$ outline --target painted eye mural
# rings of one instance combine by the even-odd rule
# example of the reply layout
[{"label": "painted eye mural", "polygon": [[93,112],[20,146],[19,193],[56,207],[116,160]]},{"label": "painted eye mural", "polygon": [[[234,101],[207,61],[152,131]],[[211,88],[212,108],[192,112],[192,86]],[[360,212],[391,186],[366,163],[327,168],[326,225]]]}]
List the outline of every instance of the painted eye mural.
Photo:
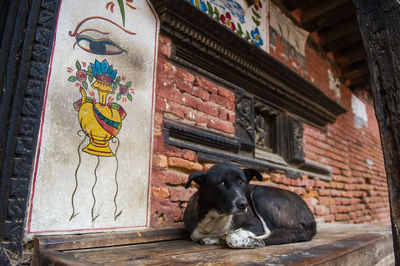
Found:
[{"label": "painted eye mural", "polygon": [[117,44],[110,40],[106,39],[96,39],[87,35],[80,34],[77,38],[77,42],[76,43],[79,47],[87,52],[88,52],[100,55],[110,55],[119,54],[126,51]]},{"label": "painted eye mural", "polygon": [[[78,153],[79,160],[75,173],[75,187],[71,197],[72,212],[70,220],[79,214],[75,212],[75,194],[78,188],[78,178],[77,174],[81,166],[81,155],[79,154],[81,150],[89,154],[97,157],[97,163],[94,171],[95,181],[92,187],[92,192],[94,191],[98,178],[98,168],[101,162],[100,157],[115,157],[115,162],[116,166],[115,171],[114,178],[116,189],[114,199],[114,221],[123,213],[118,210],[118,205],[116,199],[118,195],[118,160],[117,153],[120,142],[117,135],[121,129],[122,121],[127,115],[123,107],[114,101],[122,100],[125,104],[127,99],[132,102],[133,88],[129,94],[129,90],[132,82],[122,83],[121,78],[105,58],[102,62],[96,60],[85,69],[82,69],[81,63],[76,60],[77,75],[68,77],[68,81],[75,82],[81,94],[81,98],[72,104],[78,113],[78,120],[82,130],[78,131],[78,136],[85,136],[83,141],[79,144]],[[73,48],[77,46],[86,52],[98,55],[117,55],[127,51],[114,41],[110,33],[120,30],[130,35],[136,35],[136,33],[128,30],[108,18],[96,16],[92,16],[84,19],[78,23],[73,32],[69,31],[69,36],[75,37],[75,42]],[[91,217],[93,223],[98,217],[94,212],[96,205],[96,197],[93,192],[93,204],[91,210]],[[118,0],[123,24],[125,27],[125,10],[123,1]],[[106,4],[106,8],[114,13],[114,3],[111,1]],[[101,28],[110,28],[114,30],[106,31],[96,29],[102,23],[107,25]],[[114,151],[110,150],[109,141],[118,144]],[[133,10],[137,9],[132,6],[133,0],[125,2]],[[117,88],[119,88],[116,98],[107,96],[114,94]],[[89,142],[82,150],[81,147],[86,141],[89,138]],[[89,97],[86,91],[90,87],[94,90],[89,90]],[[95,91],[97,91],[98,99],[96,102]]]},{"label": "painted eye mural", "polygon": [[151,5],[149,0],[69,0],[60,2],[52,52],[50,61],[41,123],[36,154],[29,213],[26,225],[27,235],[92,232],[97,232],[148,227],[150,222],[150,184],[155,93],[155,79],[159,21]]},{"label": "painted eye mural", "polygon": [[[70,30],[69,35],[76,38],[73,47],[77,46],[87,52],[99,55],[114,55],[123,53],[125,50],[113,40],[109,36],[110,32],[105,32],[98,30],[94,28],[86,28],[88,23],[94,21],[101,21],[111,25],[122,31],[131,35],[135,35],[136,33],[127,30],[122,27],[116,23],[106,18],[102,17],[88,17],[77,24],[76,28],[72,33]],[[92,26],[93,22],[89,25]]]}]

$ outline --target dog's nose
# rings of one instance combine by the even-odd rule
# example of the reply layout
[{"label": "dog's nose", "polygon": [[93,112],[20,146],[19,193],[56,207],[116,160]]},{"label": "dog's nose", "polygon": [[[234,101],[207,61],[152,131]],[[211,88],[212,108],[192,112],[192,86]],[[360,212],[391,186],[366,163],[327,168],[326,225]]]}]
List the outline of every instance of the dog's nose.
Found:
[{"label": "dog's nose", "polygon": [[239,199],[236,201],[236,205],[238,209],[243,210],[247,207],[248,204],[246,199],[242,198],[243,199]]}]

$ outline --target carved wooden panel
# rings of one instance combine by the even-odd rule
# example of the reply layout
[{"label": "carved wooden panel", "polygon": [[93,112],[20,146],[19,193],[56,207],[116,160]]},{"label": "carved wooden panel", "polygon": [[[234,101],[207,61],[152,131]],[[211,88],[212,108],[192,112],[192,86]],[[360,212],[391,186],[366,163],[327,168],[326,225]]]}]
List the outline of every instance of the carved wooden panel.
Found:
[{"label": "carved wooden panel", "polygon": [[242,144],[242,150],[252,151],[254,149],[255,141],[255,134],[254,111],[254,104],[253,97],[246,95],[244,91],[239,90],[236,94],[235,103],[236,101],[236,135],[240,140]]},{"label": "carved wooden panel", "polygon": [[347,111],[341,105],[331,99],[318,88],[258,47],[250,44],[239,36],[211,18],[206,14],[186,1],[176,0],[151,0],[161,20],[161,31],[172,38],[173,44],[173,50],[172,59],[212,78],[218,78],[222,82],[227,82],[233,84],[258,97],[266,99],[273,104],[310,122],[322,127],[335,121],[337,116]]}]

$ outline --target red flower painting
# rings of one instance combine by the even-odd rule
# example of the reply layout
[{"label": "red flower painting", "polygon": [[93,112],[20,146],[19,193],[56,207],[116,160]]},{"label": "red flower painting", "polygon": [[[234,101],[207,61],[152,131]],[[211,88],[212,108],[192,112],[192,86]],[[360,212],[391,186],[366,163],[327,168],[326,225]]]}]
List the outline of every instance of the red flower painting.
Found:
[{"label": "red flower painting", "polygon": [[228,27],[233,31],[237,30],[236,29],[235,25],[232,21],[232,18],[230,13],[228,12],[227,11],[225,15],[221,15],[220,17],[220,21]]}]

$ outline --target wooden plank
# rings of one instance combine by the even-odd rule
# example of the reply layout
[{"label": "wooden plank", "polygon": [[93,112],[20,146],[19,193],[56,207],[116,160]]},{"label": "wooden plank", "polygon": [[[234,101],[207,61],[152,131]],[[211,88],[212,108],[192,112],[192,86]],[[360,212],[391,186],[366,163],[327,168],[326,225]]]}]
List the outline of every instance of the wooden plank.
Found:
[{"label": "wooden plank", "polygon": [[369,78],[369,74],[365,74],[367,75],[361,76],[361,77],[349,80],[346,81],[346,85],[349,86],[357,87],[358,86],[365,86],[369,85],[370,81]]},{"label": "wooden plank", "polygon": [[[310,31],[314,31],[325,27],[341,21],[354,15],[352,4],[351,0],[329,0],[327,1],[319,1],[315,3],[308,8],[304,9],[301,15],[301,24],[306,30]],[[336,12],[340,10],[343,12]]]},{"label": "wooden plank", "polygon": [[343,68],[350,65],[363,60],[365,59],[365,55],[364,48],[361,42],[358,42],[354,44],[338,51],[334,52],[335,63],[337,64],[339,68]]},{"label": "wooden plank", "polygon": [[357,43],[360,42],[361,38],[358,32],[354,32],[354,33],[346,35],[334,40],[332,40],[328,42],[324,42],[321,45],[325,52],[329,52],[341,49],[346,47]]},{"label": "wooden plank", "polygon": [[111,262],[121,264],[125,262],[135,261],[140,262],[150,261],[151,262],[161,260],[166,260],[170,257],[182,256],[186,254],[197,254],[214,250],[220,250],[224,247],[217,245],[200,245],[199,243],[195,243],[189,240],[177,240],[173,241],[168,241],[153,243],[116,247],[102,248],[68,251],[65,253],[80,261],[84,261],[99,264],[107,264]]},{"label": "wooden plank", "polygon": [[[168,265],[197,264],[202,265],[217,264],[221,265],[252,264],[256,263],[265,264],[280,260],[285,261],[300,262],[298,261],[320,262],[340,256],[348,252],[353,252],[377,241],[390,239],[390,231],[388,227],[369,225],[350,225],[326,224],[322,225],[318,225],[318,232],[315,238],[311,241],[284,245],[270,246],[258,249],[231,249],[226,247],[213,245],[202,245],[186,240],[177,240],[127,246],[74,250],[64,252],[78,260],[90,263],[110,265]],[[390,248],[384,252],[391,252]],[[290,260],[284,258],[292,256]],[[373,233],[366,233],[367,230]],[[309,257],[304,255],[309,253]]]},{"label": "wooden plank", "polygon": [[400,203],[399,199],[400,187],[400,113],[399,105],[400,77],[399,59],[400,51],[400,5],[399,1],[380,0],[354,0],[358,22],[367,56],[367,60],[371,76],[371,85],[372,95],[374,99],[375,111],[379,126],[386,171],[389,194],[389,198],[391,214],[391,218],[396,265],[400,265]]},{"label": "wooden plank", "polygon": [[321,46],[325,46],[329,44],[330,43],[335,42],[339,39],[340,39],[349,35],[354,35],[352,34],[358,33],[358,26],[356,21],[353,17],[352,19],[332,25],[329,29],[320,34],[320,38],[321,40],[320,42]]},{"label": "wooden plank", "polygon": [[96,234],[74,235],[44,236],[38,236],[35,240],[35,246],[37,250],[42,251],[67,250],[76,249],[100,247],[125,245],[161,241],[179,239],[187,238],[188,236],[184,228],[171,228],[169,229],[156,229],[144,231],[124,232],[100,233]]},{"label": "wooden plank", "polygon": [[282,2],[286,8],[290,11],[292,11],[298,8],[300,8],[304,6],[308,1],[309,0],[282,0]]},{"label": "wooden plank", "polygon": [[92,263],[84,262],[69,255],[61,252],[55,251],[57,252],[45,252],[40,255],[40,259],[39,260],[38,265],[53,265],[62,266],[66,265],[73,266],[84,266],[93,265]]},{"label": "wooden plank", "polygon": [[[367,265],[370,261],[372,265],[378,262],[380,257],[373,252],[377,246],[391,244],[389,239],[379,234],[363,234],[326,242],[322,241],[308,242],[293,244],[276,246],[272,246],[256,249],[233,249],[215,246],[201,246],[198,244],[197,248],[188,249],[188,245],[176,245],[179,241],[166,246],[158,247],[158,252],[151,252],[152,248],[147,245],[140,245],[143,253],[139,256],[131,255],[136,253],[135,249],[127,250],[120,253],[116,251],[111,251],[119,248],[110,248],[110,252],[106,253],[101,252],[95,256],[75,257],[90,263],[109,265],[181,265],[185,264],[206,265],[269,265],[273,264],[284,265],[318,265],[331,262],[339,259],[347,254],[359,254],[363,255],[360,265]],[[388,255],[392,251],[390,247],[383,250],[384,256]]]},{"label": "wooden plank", "polygon": [[368,67],[365,61],[364,60],[354,64],[353,64],[345,68],[341,69],[342,73],[342,77],[345,79],[354,79],[359,78],[365,75],[368,75],[369,73]]}]

